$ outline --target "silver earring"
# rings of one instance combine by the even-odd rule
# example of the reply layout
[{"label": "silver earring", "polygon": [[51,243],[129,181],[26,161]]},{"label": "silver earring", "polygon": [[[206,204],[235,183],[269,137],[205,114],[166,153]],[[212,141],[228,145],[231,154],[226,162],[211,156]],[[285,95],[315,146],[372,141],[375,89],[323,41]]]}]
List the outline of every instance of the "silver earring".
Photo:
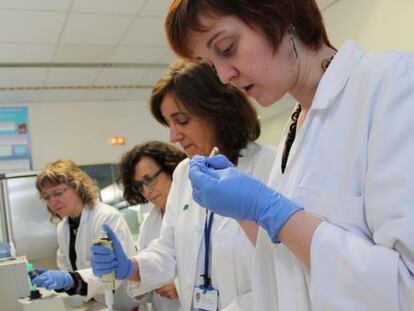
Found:
[{"label": "silver earring", "polygon": [[297,58],[298,58],[298,54],[296,46],[294,42],[293,36],[292,35],[295,31],[295,26],[294,28],[293,24],[289,23],[288,28],[289,38],[290,42],[294,57]]},{"label": "silver earring", "polygon": [[298,58],[298,53],[294,42],[293,37],[294,36],[290,35],[289,38],[291,45],[291,49],[292,47],[293,54],[296,59]]}]

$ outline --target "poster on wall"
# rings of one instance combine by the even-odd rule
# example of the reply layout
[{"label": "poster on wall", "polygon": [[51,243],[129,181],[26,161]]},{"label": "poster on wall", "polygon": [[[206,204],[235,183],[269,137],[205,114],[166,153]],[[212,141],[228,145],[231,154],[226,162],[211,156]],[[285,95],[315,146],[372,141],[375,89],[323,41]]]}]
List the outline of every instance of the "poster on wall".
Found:
[{"label": "poster on wall", "polygon": [[31,148],[30,139],[29,124],[28,111],[27,107],[0,107],[0,173],[24,171],[31,170],[32,168]]}]

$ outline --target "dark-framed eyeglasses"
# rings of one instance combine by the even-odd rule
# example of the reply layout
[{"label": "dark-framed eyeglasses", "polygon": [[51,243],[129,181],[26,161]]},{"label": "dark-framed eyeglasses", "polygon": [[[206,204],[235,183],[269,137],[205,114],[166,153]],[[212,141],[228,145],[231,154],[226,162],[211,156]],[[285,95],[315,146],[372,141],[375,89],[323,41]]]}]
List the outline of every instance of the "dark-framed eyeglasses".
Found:
[{"label": "dark-framed eyeglasses", "polygon": [[64,188],[56,190],[49,194],[42,194],[41,197],[44,201],[49,201],[54,198],[58,198],[62,197],[62,196],[69,188],[70,187],[65,187],[67,188]]},{"label": "dark-framed eyeglasses", "polygon": [[152,175],[145,175],[143,181],[134,181],[134,182],[133,186],[136,191],[141,192],[143,191],[143,187],[144,185],[150,187],[150,186],[154,186],[158,181],[159,174],[160,175],[163,171],[163,169],[160,169],[159,171]]}]

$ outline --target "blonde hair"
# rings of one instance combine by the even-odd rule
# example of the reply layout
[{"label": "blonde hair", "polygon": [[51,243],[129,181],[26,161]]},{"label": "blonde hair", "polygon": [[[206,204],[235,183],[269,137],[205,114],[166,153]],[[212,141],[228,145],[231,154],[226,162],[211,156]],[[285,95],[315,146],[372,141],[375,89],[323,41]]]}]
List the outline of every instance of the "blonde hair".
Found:
[{"label": "blonde hair", "polygon": [[[79,196],[83,204],[86,204],[93,209],[99,194],[99,189],[94,181],[72,161],[67,159],[63,159],[48,164],[42,172],[37,176],[36,183],[36,187],[40,198],[43,199],[43,192],[47,187],[60,185],[61,184],[65,184],[72,188]],[[48,210],[51,214],[51,219],[52,221],[58,217],[59,221],[62,217],[51,211],[48,205]]]}]

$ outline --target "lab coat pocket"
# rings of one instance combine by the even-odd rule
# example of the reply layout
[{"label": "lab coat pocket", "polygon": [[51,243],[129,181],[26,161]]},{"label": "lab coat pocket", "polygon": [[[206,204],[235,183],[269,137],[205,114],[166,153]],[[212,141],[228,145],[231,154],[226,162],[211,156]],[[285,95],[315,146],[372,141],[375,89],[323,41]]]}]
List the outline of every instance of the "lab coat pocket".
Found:
[{"label": "lab coat pocket", "polygon": [[296,202],[304,206],[305,210],[310,213],[315,215],[323,220],[338,226],[345,230],[355,232],[368,239],[372,240],[372,234],[369,229],[366,221],[363,197],[330,192],[326,190],[307,186],[300,186],[295,197]]}]

